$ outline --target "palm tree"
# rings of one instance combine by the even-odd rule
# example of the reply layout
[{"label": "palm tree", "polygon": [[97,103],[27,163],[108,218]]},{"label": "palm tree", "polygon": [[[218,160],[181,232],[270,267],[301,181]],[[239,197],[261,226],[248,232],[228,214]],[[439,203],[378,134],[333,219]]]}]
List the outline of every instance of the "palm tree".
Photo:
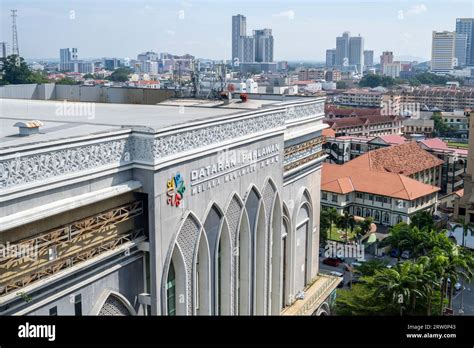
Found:
[{"label": "palm tree", "polygon": [[413,262],[406,262],[404,263],[399,263],[391,269],[385,269],[380,271],[376,271],[371,284],[377,289],[374,294],[381,296],[390,300],[393,305],[399,305],[400,315],[403,315],[404,310],[415,312],[416,300],[419,298],[423,298],[426,296],[422,289],[424,280],[421,276],[423,267]]}]

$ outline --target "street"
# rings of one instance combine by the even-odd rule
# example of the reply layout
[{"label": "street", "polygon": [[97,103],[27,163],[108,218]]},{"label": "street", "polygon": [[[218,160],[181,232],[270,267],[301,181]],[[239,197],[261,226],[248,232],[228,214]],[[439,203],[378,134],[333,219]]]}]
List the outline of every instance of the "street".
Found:
[{"label": "street", "polygon": [[[469,283],[464,283],[464,289],[455,293],[453,299],[453,305],[454,315],[474,315],[474,279]],[[461,300],[462,298],[464,313],[460,313],[461,305]]]}]

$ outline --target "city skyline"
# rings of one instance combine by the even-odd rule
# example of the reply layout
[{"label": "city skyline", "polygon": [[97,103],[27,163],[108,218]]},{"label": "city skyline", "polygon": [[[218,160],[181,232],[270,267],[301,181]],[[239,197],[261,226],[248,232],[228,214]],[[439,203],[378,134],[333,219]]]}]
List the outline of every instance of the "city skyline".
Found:
[{"label": "city skyline", "polygon": [[[361,35],[365,40],[365,47],[369,47],[377,58],[383,50],[393,51],[396,57],[430,58],[432,31],[455,30],[456,18],[473,17],[474,11],[471,1],[457,0],[446,2],[434,1],[427,3],[417,3],[405,1],[367,1],[355,4],[346,0],[309,2],[305,1],[288,2],[278,1],[272,2],[272,9],[268,11],[268,1],[242,1],[237,4],[225,1],[226,6],[217,7],[206,1],[179,1],[172,3],[161,1],[114,2],[106,1],[97,4],[91,1],[74,1],[67,4],[52,0],[34,2],[5,0],[2,4],[0,41],[11,43],[11,21],[9,9],[18,9],[18,33],[20,54],[26,58],[56,58],[61,47],[79,47],[83,58],[116,56],[134,58],[138,53],[148,50],[181,54],[190,53],[198,57],[214,59],[228,59],[231,52],[231,16],[240,13],[246,16],[248,28],[271,28],[276,41],[274,60],[302,60],[325,61],[326,49],[334,46],[333,39],[344,31],[350,31],[353,36]],[[111,21],[123,23],[120,27],[111,25]],[[295,35],[301,35],[301,40],[295,40]],[[41,41],[41,37],[49,39]]]}]

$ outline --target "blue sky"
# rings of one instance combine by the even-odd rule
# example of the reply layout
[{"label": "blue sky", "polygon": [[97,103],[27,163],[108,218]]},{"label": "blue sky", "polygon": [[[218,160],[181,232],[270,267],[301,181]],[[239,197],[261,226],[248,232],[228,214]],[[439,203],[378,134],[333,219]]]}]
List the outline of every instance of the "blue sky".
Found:
[{"label": "blue sky", "polygon": [[231,16],[238,13],[247,16],[247,31],[265,27],[272,28],[275,41],[275,60],[325,60],[325,49],[335,47],[335,37],[345,31],[365,37],[365,49],[374,49],[376,58],[384,50],[392,50],[396,56],[413,56],[429,59],[431,47],[431,31],[436,30],[454,30],[456,17],[474,17],[474,2],[470,0],[434,0],[426,1],[398,0],[361,1],[353,0],[296,0],[292,1],[270,0],[188,0],[184,1],[100,0],[1,0],[0,31],[0,41],[11,43],[11,21],[8,11],[15,7],[18,11],[18,31],[20,54],[26,58],[59,57],[59,47],[78,47],[80,58],[112,56],[136,58],[137,53],[147,50],[180,54],[190,53],[196,56],[217,59],[229,59],[231,48]]}]

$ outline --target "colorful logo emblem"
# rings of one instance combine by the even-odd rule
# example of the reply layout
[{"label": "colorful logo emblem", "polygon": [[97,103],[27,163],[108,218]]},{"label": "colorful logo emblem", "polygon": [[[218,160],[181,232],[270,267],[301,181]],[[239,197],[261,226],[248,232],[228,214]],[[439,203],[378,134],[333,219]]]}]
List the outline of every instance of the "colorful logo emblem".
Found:
[{"label": "colorful logo emblem", "polygon": [[184,196],[184,193],[186,188],[184,184],[184,181],[182,177],[178,172],[173,178],[167,181],[167,204],[179,207]]}]

